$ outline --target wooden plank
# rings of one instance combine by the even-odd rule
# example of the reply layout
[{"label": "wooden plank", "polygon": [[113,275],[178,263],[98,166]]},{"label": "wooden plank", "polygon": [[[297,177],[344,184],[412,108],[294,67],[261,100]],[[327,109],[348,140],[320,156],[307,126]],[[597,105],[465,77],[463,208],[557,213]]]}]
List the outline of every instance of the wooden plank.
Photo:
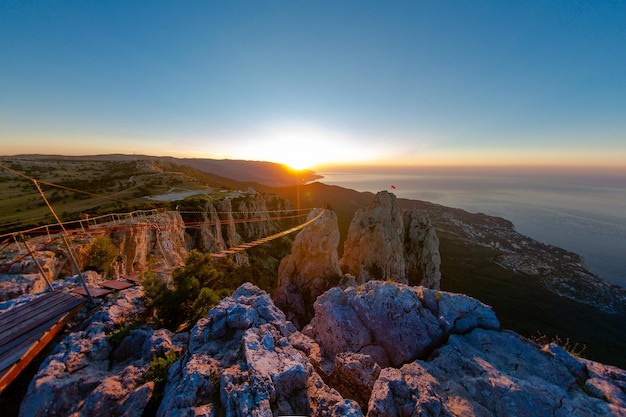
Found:
[{"label": "wooden plank", "polygon": [[127,275],[124,279],[131,282],[136,283],[140,283],[141,281],[141,279],[139,275],[135,274],[134,275],[128,276]]},{"label": "wooden plank", "polygon": [[80,298],[61,292],[47,293],[45,297],[39,297],[0,316],[0,333],[7,327],[11,327],[26,320],[35,315],[42,314],[57,306],[70,302],[79,302]]},{"label": "wooden plank", "polygon": [[0,326],[6,322],[15,322],[15,320],[19,320],[19,317],[23,315],[25,311],[34,310],[39,305],[45,306],[49,299],[57,297],[60,292],[57,291],[55,292],[46,293],[40,296],[29,301],[28,302],[1,314],[0,315]]},{"label": "wooden plank", "polygon": [[[112,290],[105,289],[93,287],[89,287],[89,290],[92,296],[96,298],[101,297],[105,295],[107,295],[113,292]],[[74,293],[83,296],[87,297],[85,296],[87,295],[85,289],[81,287],[82,288],[77,288],[71,291]]]},{"label": "wooden plank", "polygon": [[122,290],[135,286],[135,284],[133,283],[126,282],[114,280],[107,280],[109,281],[104,281],[97,283],[102,287],[104,287],[110,289],[118,290]]},{"label": "wooden plank", "polygon": [[59,319],[49,330],[45,332],[39,340],[35,343],[24,353],[19,361],[9,368],[0,374],[0,393],[16,378],[37,355],[61,330],[70,318],[81,308],[82,304],[80,304]]},{"label": "wooden plank", "polygon": [[32,338],[36,338],[48,327],[58,320],[58,317],[55,316],[44,322],[39,326],[21,334],[14,337],[10,340],[4,340],[0,348],[0,362],[2,361],[2,357],[10,351],[19,347],[19,345]]},{"label": "wooden plank", "polygon": [[23,354],[34,343],[52,326],[65,315],[61,315],[60,317],[55,317],[43,323],[36,328],[7,344],[2,347],[2,352],[0,355],[0,371],[6,369],[19,360]]},{"label": "wooden plank", "polygon": [[[66,294],[71,298],[66,299],[64,303],[54,307],[49,314],[46,321],[45,315],[38,315],[31,318],[30,325],[25,327],[21,327],[12,323],[11,326],[6,327],[1,331],[5,337],[0,338],[0,355],[2,355],[25,340],[32,337],[36,336],[56,321],[60,317],[67,312],[81,306],[85,303],[84,299]],[[55,311],[60,311],[56,315]],[[63,310],[58,310],[63,307]],[[34,319],[36,322],[32,323]]]},{"label": "wooden plank", "polygon": [[14,323],[10,326],[4,326],[4,328],[0,330],[0,343],[5,343],[19,336],[19,335],[27,332],[47,321],[51,318],[60,316],[71,309],[76,306],[76,301],[67,299],[64,303],[53,304],[48,311],[42,312],[37,312],[33,315],[20,322]]}]

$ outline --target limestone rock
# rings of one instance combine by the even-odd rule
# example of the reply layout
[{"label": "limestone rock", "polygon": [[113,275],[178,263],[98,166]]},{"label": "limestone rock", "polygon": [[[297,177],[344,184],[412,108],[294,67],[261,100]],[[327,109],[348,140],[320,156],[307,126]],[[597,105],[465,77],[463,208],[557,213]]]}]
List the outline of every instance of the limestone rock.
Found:
[{"label": "limestone rock", "polygon": [[401,212],[398,207],[395,195],[385,191],[380,191],[376,196],[375,200],[365,209],[358,210],[352,219],[344,246],[344,255],[339,263],[343,272],[356,276],[362,281],[389,279],[403,283],[407,283],[403,251],[404,239],[404,227]]},{"label": "limestone rock", "polygon": [[90,416],[111,415],[140,416],[152,393],[153,386],[144,384],[141,380],[147,370],[149,362],[155,355],[164,355],[171,350],[182,351],[184,339],[174,336],[167,330],[154,331],[147,327],[136,329],[117,348],[110,342],[110,337],[119,327],[129,323],[143,310],[142,291],[139,287],[121,291],[119,296],[101,307],[91,318],[85,329],[66,336],[46,359],[31,382],[20,409],[20,416],[71,415]]},{"label": "limestone rock", "polygon": [[476,327],[499,329],[499,323],[491,308],[467,296],[440,292],[420,287],[412,287],[395,283],[376,281],[371,281],[357,288],[351,287],[345,289],[333,288],[318,298],[314,305],[315,317],[303,332],[317,341],[323,349],[323,354],[332,358],[343,352],[362,353],[371,356],[381,367],[392,366],[396,367],[427,354],[439,346],[448,335],[456,333],[465,333]]},{"label": "limestone rock", "polygon": [[368,402],[375,383],[378,380],[381,369],[371,356],[362,354],[348,353],[341,353],[336,356],[334,365],[330,379],[332,386],[340,392],[344,397],[353,399],[360,405],[361,409],[367,409]]},{"label": "limestone rock", "polygon": [[[276,305],[285,311],[288,319],[300,328],[311,320],[313,313],[313,302],[336,282],[341,275],[337,250],[340,238],[336,214],[330,210],[326,210],[320,218],[307,226],[297,234],[292,247],[292,252],[281,261],[278,272],[278,283],[274,298]],[[313,218],[319,214],[319,209],[310,212],[307,220]]]},{"label": "limestone rock", "polygon": [[340,262],[341,269],[345,273],[355,276],[360,283],[372,280],[388,280],[411,285],[420,285],[439,290],[441,276],[440,265],[439,242],[435,230],[424,210],[399,210],[395,195],[385,191],[380,191],[374,200],[366,209],[357,211],[350,225],[344,248],[344,255]]},{"label": "limestone rock", "polygon": [[[185,240],[185,226],[180,213],[172,211],[145,215],[140,212],[118,221],[100,224],[89,228],[89,233],[73,235],[70,242],[79,264],[84,266],[89,248],[96,237],[104,233],[110,234],[111,240],[119,250],[119,255],[113,263],[109,277],[103,277],[91,271],[82,271],[84,276],[92,283],[107,278],[117,279],[147,271],[149,263],[155,268],[162,266],[169,267],[182,264],[188,252]],[[14,243],[5,248],[0,259],[0,269],[8,268],[7,274],[0,274],[0,301],[19,296],[20,294],[41,292],[47,288],[45,281],[41,276],[31,256],[24,257],[20,262],[13,262],[25,255],[27,251],[23,244]],[[62,274],[68,277],[74,277],[76,273],[69,259],[66,247],[61,240],[51,240],[46,236],[31,238],[30,244],[44,272],[52,282],[53,288],[66,287],[73,288],[80,285],[77,279],[56,279]]]},{"label": "limestone rock", "polygon": [[[622,402],[623,394],[624,371],[614,368],[607,372],[605,366],[570,357],[565,362],[579,362],[586,366],[589,377],[571,373],[571,369],[564,365],[563,355],[570,355],[563,351],[553,354],[539,349],[533,344],[513,333],[481,329],[475,329],[468,334],[450,336],[448,343],[435,351],[426,361],[420,360],[405,365],[399,369],[387,368],[382,370],[373,390],[369,403],[368,416],[420,415],[431,416],[505,416],[514,415],[551,416],[625,416],[626,410]],[[595,377],[593,369],[597,370],[603,376]]]},{"label": "limestone rock", "polygon": [[[229,297],[223,300],[207,314],[207,318],[199,320],[190,335],[188,355],[171,368],[163,400],[158,411],[158,416],[184,416],[217,412],[229,415],[319,415],[339,415],[335,410],[345,406],[344,400],[337,392],[326,386],[315,371],[305,352],[294,347],[292,341],[310,352],[314,350],[312,341],[307,341],[285,317],[284,313],[273,304],[269,295],[251,284],[244,284]],[[359,406],[348,402],[354,415],[362,415]]]}]

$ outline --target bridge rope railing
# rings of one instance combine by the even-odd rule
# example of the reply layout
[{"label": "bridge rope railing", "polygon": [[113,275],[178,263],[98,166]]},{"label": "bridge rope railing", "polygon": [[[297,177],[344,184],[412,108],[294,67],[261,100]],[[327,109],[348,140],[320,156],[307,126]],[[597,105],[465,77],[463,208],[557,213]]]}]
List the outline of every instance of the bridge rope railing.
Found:
[{"label": "bridge rope railing", "polygon": [[299,225],[283,231],[246,243],[241,244],[219,252],[211,253],[211,256],[218,258],[233,254],[268,242],[298,231],[318,220],[324,213],[326,209],[321,209],[318,214],[314,217]]},{"label": "bridge rope railing", "polygon": [[[149,216],[160,213],[169,213],[161,209],[153,209],[149,210],[139,210],[127,213],[111,213],[90,219],[89,227],[82,220],[64,222],[66,226],[78,225],[78,227],[66,227],[65,231],[72,237],[127,233],[148,230],[161,232],[180,228],[180,223],[173,223],[169,225],[156,224]],[[219,227],[228,225],[296,219],[308,216],[313,209],[286,209],[255,212],[238,212],[238,214],[262,214],[264,217],[218,219],[212,220],[183,222],[184,228]],[[0,268],[0,273],[5,273],[15,264],[19,263],[25,258],[34,254],[34,252],[44,250],[60,238],[63,232],[56,224],[52,224],[18,232],[2,235],[5,242],[3,250],[13,243],[17,245],[19,249],[26,239],[43,235],[47,235],[47,242],[38,245],[34,248],[27,247],[23,254]],[[214,254],[216,257],[246,249],[243,245],[255,246],[299,230],[310,224],[322,215],[323,211],[314,218],[294,227],[254,241],[223,250]],[[233,212],[213,212],[214,214],[231,216]],[[143,221],[135,224],[123,223],[138,219]],[[199,213],[204,214],[208,212],[177,212],[182,214]],[[270,213],[278,213],[284,215],[276,216],[269,216]],[[292,212],[297,212],[297,214],[286,214]]]}]

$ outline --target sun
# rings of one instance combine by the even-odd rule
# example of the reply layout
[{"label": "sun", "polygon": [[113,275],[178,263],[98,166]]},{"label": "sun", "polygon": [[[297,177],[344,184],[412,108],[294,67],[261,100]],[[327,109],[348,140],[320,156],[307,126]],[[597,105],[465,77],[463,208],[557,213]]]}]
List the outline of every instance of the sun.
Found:
[{"label": "sun", "polygon": [[343,133],[322,128],[315,125],[300,123],[287,123],[273,126],[267,129],[255,138],[248,141],[246,145],[246,154],[252,159],[269,161],[283,164],[295,170],[310,169],[317,166],[336,163],[347,163],[364,158],[364,149],[354,139]]}]

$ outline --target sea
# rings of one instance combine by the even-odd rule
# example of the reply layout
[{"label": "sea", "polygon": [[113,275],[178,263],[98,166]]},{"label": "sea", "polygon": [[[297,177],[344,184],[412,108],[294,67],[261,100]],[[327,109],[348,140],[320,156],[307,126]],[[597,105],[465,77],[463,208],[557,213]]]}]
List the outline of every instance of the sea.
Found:
[{"label": "sea", "polygon": [[383,190],[388,190],[400,198],[422,200],[443,205],[505,218],[513,222],[517,231],[536,240],[572,251],[581,255],[588,269],[609,282],[626,287],[626,171],[601,169],[591,170],[522,168],[357,168],[351,167],[315,172],[323,177],[320,182],[361,191],[377,192]]}]

